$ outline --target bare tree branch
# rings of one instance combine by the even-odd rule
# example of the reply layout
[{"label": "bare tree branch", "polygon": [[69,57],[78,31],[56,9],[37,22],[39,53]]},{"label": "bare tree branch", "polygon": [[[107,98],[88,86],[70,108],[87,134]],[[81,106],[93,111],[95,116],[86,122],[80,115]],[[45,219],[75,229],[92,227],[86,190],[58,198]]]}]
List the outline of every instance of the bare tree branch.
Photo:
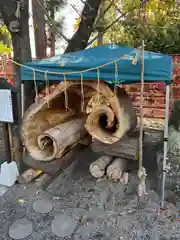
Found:
[{"label": "bare tree branch", "polygon": [[93,30],[94,23],[98,12],[99,7],[102,1],[103,0],[87,0],[87,4],[85,4],[82,14],[84,18],[81,21],[78,29],[69,42],[68,46],[65,51],[66,52],[71,52],[86,48],[89,38]]},{"label": "bare tree branch", "polygon": [[41,6],[43,5],[38,1],[40,0],[36,0],[43,10],[50,23],[51,23],[53,28],[55,28],[55,30],[56,30],[58,35],[63,38],[66,42],[69,42],[69,39],[61,32],[59,32],[59,30],[54,22],[50,17],[48,13],[44,7],[45,6]]},{"label": "bare tree branch", "polygon": [[116,9],[121,15],[122,13],[120,9],[114,1],[115,0],[108,0],[110,3],[111,1],[111,3]]},{"label": "bare tree branch", "polygon": [[[102,12],[101,11],[101,15],[105,15],[110,9],[113,5],[111,2],[106,9]],[[94,31],[97,27],[98,23],[99,19],[98,20],[99,17],[99,15],[96,19],[94,26],[95,24],[94,29]]]},{"label": "bare tree branch", "polygon": [[[119,21],[122,16],[120,16],[116,19],[110,24],[105,28],[104,28],[102,32],[103,34],[116,23]],[[91,45],[94,41],[98,39],[99,34],[97,34],[93,39],[88,42],[87,46]]]}]

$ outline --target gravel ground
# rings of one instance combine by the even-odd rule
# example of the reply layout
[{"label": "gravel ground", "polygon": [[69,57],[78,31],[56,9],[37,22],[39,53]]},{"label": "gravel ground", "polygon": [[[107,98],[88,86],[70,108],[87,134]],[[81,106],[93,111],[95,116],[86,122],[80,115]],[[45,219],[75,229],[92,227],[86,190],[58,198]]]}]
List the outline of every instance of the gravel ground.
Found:
[{"label": "gravel ground", "polygon": [[[90,174],[88,168],[90,163],[96,159],[97,157],[89,148],[77,157],[75,162],[48,187],[47,191],[43,191],[38,187],[40,183],[37,181],[27,186],[20,185],[16,185],[9,189],[0,187],[0,239],[5,240],[13,239],[8,236],[12,234],[12,224],[21,218],[29,220],[33,227],[32,233],[24,239],[29,240],[58,240],[80,240],[97,239],[108,240],[112,239],[117,240],[123,239],[124,240],[180,240],[180,199],[175,201],[176,207],[171,203],[167,201],[164,210],[160,210],[159,197],[152,187],[156,184],[155,176],[149,175],[147,183],[147,196],[139,203],[136,195],[137,181],[137,174],[134,170],[130,175],[129,183],[125,185],[107,180],[96,181]],[[53,207],[50,212],[40,213],[34,207],[36,200],[48,200],[52,203]],[[13,238],[17,240],[23,238]]]},{"label": "gravel ground", "polygon": [[[96,239],[111,240],[109,239],[139,240],[180,239],[180,227],[179,214],[180,210],[170,203],[166,201],[166,210],[160,211],[159,204],[159,197],[154,190],[150,189],[151,181],[149,181],[148,188],[148,195],[141,202],[138,207],[136,194],[137,178],[135,173],[131,174],[129,183],[125,186],[119,183],[112,182],[108,180],[97,181],[89,174],[88,167],[90,163],[96,156],[88,149],[78,157],[77,161],[51,184],[46,192],[41,191],[37,186],[38,182],[25,186],[16,185],[10,189],[1,197],[0,206],[0,239],[10,240],[9,233],[10,226],[18,219],[25,218],[31,221],[33,226],[33,232],[25,239],[30,240],[39,240],[43,239],[52,240],[61,239],[65,240],[68,239],[81,240]],[[64,219],[68,218],[75,223],[75,228],[71,229],[73,222],[67,223],[70,236],[66,237],[57,237],[53,230],[52,223],[54,218],[61,214],[64,214]],[[53,203],[53,209],[48,213],[38,213],[33,208],[33,203],[39,199],[48,199]],[[61,228],[61,234],[65,231]]]}]

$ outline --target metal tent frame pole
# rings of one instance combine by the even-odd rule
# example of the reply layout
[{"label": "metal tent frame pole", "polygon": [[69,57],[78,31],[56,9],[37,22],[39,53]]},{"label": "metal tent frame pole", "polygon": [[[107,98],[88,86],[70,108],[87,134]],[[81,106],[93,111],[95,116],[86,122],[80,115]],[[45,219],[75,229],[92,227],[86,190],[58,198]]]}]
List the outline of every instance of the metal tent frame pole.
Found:
[{"label": "metal tent frame pole", "polygon": [[168,142],[168,128],[169,112],[170,96],[170,85],[166,85],[166,95],[165,100],[166,98],[165,107],[165,114],[164,131],[164,144],[163,161],[163,165],[162,180],[161,191],[162,189],[161,196],[161,205],[162,209],[164,206],[165,190],[166,171],[166,162],[167,158]]}]

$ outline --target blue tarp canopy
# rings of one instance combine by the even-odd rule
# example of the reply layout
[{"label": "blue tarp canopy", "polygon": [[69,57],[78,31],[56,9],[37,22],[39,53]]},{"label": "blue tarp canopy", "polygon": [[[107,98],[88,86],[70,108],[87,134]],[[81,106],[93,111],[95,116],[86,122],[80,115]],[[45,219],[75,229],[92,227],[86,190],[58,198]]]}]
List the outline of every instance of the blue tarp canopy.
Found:
[{"label": "blue tarp canopy", "polygon": [[[45,72],[47,73],[47,77],[49,81],[60,81],[64,80],[64,75],[60,73],[71,73],[66,75],[66,80],[81,80],[81,74],[77,71],[83,71],[87,69],[93,69],[82,73],[83,80],[97,80],[98,76],[96,67],[98,67],[118,59],[117,64],[113,63],[107,65],[99,69],[100,73],[100,80],[102,80],[113,84],[113,83],[117,82],[117,75],[118,77],[118,83],[123,84],[140,83],[141,79],[141,65],[142,63],[140,50],[133,48],[126,47],[113,44],[105,45],[76,52],[60,55],[54,57],[31,62],[27,62],[24,67],[21,67],[21,80],[24,81],[28,80],[32,80],[35,72],[35,80],[45,80]],[[145,51],[144,56],[145,67],[144,78],[145,82],[161,82],[170,83],[172,75],[172,57],[165,54],[156,53]],[[135,65],[131,63],[136,55],[138,58],[138,63]],[[31,70],[30,68],[34,68],[36,71]],[[118,68],[118,72],[114,70]],[[25,66],[30,67],[26,68]]]}]

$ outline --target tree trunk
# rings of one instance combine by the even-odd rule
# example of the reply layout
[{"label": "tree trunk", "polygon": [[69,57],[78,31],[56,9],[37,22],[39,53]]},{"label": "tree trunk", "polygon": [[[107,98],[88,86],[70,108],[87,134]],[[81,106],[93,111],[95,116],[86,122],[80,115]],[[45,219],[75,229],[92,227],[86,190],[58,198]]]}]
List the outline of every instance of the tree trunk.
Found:
[{"label": "tree trunk", "polygon": [[53,32],[51,30],[50,36],[51,42],[50,51],[50,55],[51,57],[55,56],[55,36]]},{"label": "tree trunk", "polygon": [[99,106],[93,107],[92,111],[89,114],[87,118],[85,127],[88,132],[93,138],[105,143],[111,144],[116,142],[124,136],[129,132],[135,129],[137,124],[137,118],[135,109],[130,98],[123,88],[118,88],[116,94],[111,90],[114,95],[113,97],[109,97],[102,96],[102,98],[107,98],[109,105],[105,102],[100,103],[101,95],[96,101]]},{"label": "tree trunk", "polygon": [[[50,41],[50,50],[51,56],[50,54],[51,57],[55,56],[55,34],[54,29],[51,29],[53,28],[49,26]],[[54,17],[55,19],[54,12],[54,8],[52,8],[50,14],[52,20],[54,21],[55,20]]]},{"label": "tree trunk", "polygon": [[44,0],[39,0],[40,4],[36,0],[32,0],[33,17],[34,27],[35,42],[36,56],[39,59],[45,58],[47,56],[46,53],[46,41],[45,24],[44,11],[40,5],[44,6]]},{"label": "tree trunk", "polygon": [[[23,63],[27,61],[31,61],[31,51],[29,37],[29,22],[28,24],[29,16],[29,6],[28,1],[24,4],[24,8],[18,10],[18,6],[17,1],[7,0],[0,0],[0,10],[5,23],[12,37],[12,41],[14,53],[14,60],[19,63]],[[22,147],[20,137],[19,129],[21,118],[21,86],[19,66],[15,65],[15,85],[17,89],[18,119],[17,125],[13,124],[13,141],[15,152],[15,160],[20,161],[22,157]],[[24,86],[25,97],[24,102],[25,100],[26,107],[32,103],[34,98],[33,89],[33,82],[26,84]]]},{"label": "tree trunk", "polygon": [[93,30],[94,23],[98,12],[99,7],[102,1],[100,0],[87,0],[86,2],[82,13],[83,19],[82,18],[78,29],[69,42],[69,43],[65,51],[65,53],[77,51],[86,48],[88,41]]},{"label": "tree trunk", "polygon": [[[15,15],[17,9],[17,5],[16,1],[8,0],[2,0],[1,3],[0,7],[3,19],[8,28],[9,32],[11,33],[12,39],[13,48],[14,56],[14,60],[18,62],[18,63],[22,63],[33,60],[31,58],[31,51],[29,37],[29,22],[28,24],[29,16],[29,4],[24,4],[24,9],[20,11],[20,16],[18,19]],[[28,106],[29,104],[28,105],[26,101],[27,99],[29,103],[33,103],[29,100],[35,99],[32,95],[32,89],[33,83],[31,84],[28,83],[25,87],[25,101]],[[19,68],[16,64],[15,67],[15,76],[16,74],[15,84],[18,90],[19,92],[21,88],[20,85],[21,84],[20,77]],[[17,31],[15,30],[17,27]]]},{"label": "tree trunk", "polygon": [[62,157],[65,153],[73,147],[83,138],[84,138],[87,133],[84,127],[84,119],[76,119],[69,121],[54,127],[46,131],[38,137],[38,144],[43,156],[42,159],[38,159],[38,160],[49,161],[55,159],[53,158],[58,158]]},{"label": "tree trunk", "polygon": [[[116,157],[120,157],[131,160],[137,160],[138,144],[138,134],[136,137],[132,137],[127,135],[125,136],[117,142],[114,143],[110,145],[96,140],[93,141],[92,145],[92,149],[94,152],[107,154]],[[128,148],[128,152],[127,150]]]}]

